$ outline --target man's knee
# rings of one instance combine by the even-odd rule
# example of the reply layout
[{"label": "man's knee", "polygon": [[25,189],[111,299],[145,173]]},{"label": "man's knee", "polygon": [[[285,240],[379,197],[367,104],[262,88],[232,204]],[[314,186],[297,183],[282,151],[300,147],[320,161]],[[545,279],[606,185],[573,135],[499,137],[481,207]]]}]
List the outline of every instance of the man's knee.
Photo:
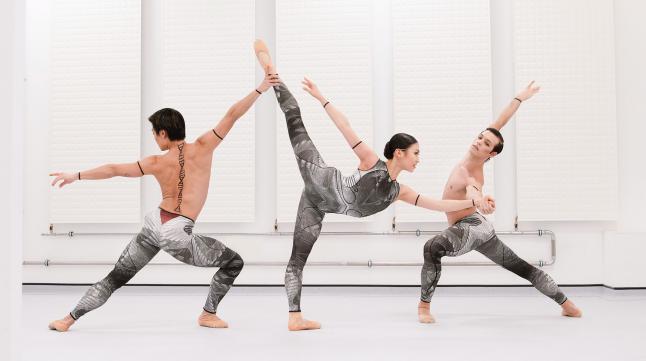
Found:
[{"label": "man's knee", "polygon": [[228,249],[232,254],[232,255],[229,261],[226,266],[227,270],[231,275],[236,276],[240,273],[244,266],[244,262],[241,256],[236,252],[229,249]]},{"label": "man's knee", "polygon": [[425,260],[433,260],[442,257],[445,252],[444,244],[447,240],[445,236],[440,234],[432,238],[427,241],[424,246],[424,256]]},{"label": "man's knee", "polygon": [[131,279],[132,279],[137,272],[133,272],[126,270],[115,269],[110,272],[106,278],[108,282],[111,293],[120,288],[124,285]]}]

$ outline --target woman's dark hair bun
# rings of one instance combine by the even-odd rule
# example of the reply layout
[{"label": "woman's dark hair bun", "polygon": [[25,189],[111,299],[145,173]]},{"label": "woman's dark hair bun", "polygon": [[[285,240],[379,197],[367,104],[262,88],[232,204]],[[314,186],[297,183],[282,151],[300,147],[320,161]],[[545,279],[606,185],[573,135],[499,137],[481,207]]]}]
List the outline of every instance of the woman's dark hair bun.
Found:
[{"label": "woman's dark hair bun", "polygon": [[406,133],[397,133],[391,137],[391,138],[386,144],[384,148],[384,156],[388,159],[392,159],[394,154],[395,150],[399,149],[403,149],[403,150],[407,149],[412,145],[418,143],[416,139],[413,136]]}]

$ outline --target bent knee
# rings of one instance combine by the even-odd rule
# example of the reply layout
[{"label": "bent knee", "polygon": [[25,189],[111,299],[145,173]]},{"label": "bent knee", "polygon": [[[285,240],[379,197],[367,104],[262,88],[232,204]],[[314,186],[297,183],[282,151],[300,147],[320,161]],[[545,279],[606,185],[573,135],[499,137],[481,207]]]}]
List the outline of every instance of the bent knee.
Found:
[{"label": "bent knee", "polygon": [[438,258],[443,256],[445,252],[445,248],[443,243],[446,239],[446,237],[440,234],[430,239],[425,243],[424,248],[424,259]]},{"label": "bent knee", "polygon": [[244,261],[241,256],[237,253],[236,252],[234,256],[231,260],[228,265],[229,268],[235,269],[239,271],[243,269],[244,265]]}]

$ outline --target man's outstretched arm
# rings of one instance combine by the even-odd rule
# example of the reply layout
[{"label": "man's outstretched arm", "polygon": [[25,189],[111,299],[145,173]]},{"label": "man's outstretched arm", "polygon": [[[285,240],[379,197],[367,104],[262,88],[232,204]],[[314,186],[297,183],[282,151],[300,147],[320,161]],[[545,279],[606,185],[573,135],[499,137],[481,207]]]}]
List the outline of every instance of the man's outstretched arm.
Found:
[{"label": "man's outstretched arm", "polygon": [[59,185],[59,188],[79,180],[96,180],[107,179],[119,176],[122,177],[140,177],[146,174],[152,174],[155,168],[157,161],[157,156],[150,156],[140,161],[131,163],[111,164],[106,164],[92,169],[80,171],[72,173],[58,172],[51,173],[50,175],[55,177],[51,184],[53,186]]},{"label": "man's outstretched arm", "polygon": [[278,78],[273,74],[268,74],[258,88],[253,90],[246,96],[230,107],[227,112],[214,128],[204,133],[196,140],[196,144],[202,146],[206,147],[212,151],[215,149],[226,136],[237,120],[245,114],[255,102],[262,93],[269,89],[271,86],[279,84]]},{"label": "man's outstretched arm", "polygon": [[521,103],[531,98],[535,94],[539,92],[540,88],[539,86],[534,86],[534,80],[528,86],[519,93],[510,102],[495,121],[488,126],[494,128],[498,130],[502,129],[508,122],[518,109]]}]

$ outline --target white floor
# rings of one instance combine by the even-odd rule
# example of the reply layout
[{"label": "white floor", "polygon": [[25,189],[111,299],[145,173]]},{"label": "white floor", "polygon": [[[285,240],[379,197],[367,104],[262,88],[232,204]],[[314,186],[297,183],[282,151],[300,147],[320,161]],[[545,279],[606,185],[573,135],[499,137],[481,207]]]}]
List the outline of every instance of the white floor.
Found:
[{"label": "white floor", "polygon": [[432,307],[438,323],[424,326],[416,321],[418,289],[369,287],[335,288],[305,287],[302,304],[306,316],[324,323],[321,331],[289,332],[286,328],[286,296],[280,287],[234,287],[220,305],[219,315],[230,323],[230,329],[215,330],[198,327],[196,321],[207,292],[207,287],[166,287],[132,286],[122,288],[100,309],[86,315],[67,333],[50,332],[46,327],[50,320],[64,316],[82,295],[87,287],[75,286],[23,286],[23,360],[34,360],[325,360],[642,360],[646,360],[646,290],[616,291],[599,287],[575,287],[563,289],[584,311],[584,318],[578,319],[561,318],[558,306],[532,288],[438,288]]}]

